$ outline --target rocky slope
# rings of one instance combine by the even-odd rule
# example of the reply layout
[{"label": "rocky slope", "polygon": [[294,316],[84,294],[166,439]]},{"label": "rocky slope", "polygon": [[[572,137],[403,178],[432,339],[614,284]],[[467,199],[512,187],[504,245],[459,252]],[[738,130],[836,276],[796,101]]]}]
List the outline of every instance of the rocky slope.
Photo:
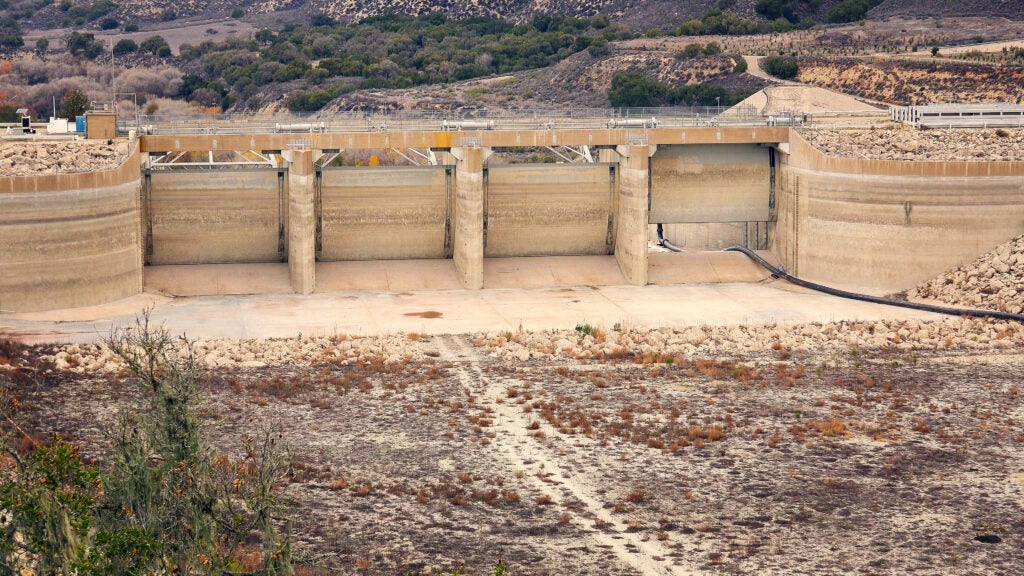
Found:
[{"label": "rocky slope", "polygon": [[995,66],[979,64],[969,64],[939,60],[918,61],[898,60],[879,60],[800,58],[799,81],[875,100],[902,105],[941,102],[1016,102],[1024,100],[1024,68],[1017,66]]},{"label": "rocky slope", "polygon": [[1012,313],[1024,313],[1024,235],[1003,244],[969,264],[957,268],[921,285],[907,293],[908,298],[935,300],[951,304]]},{"label": "rocky slope", "polygon": [[800,133],[810,144],[830,155],[885,160],[922,161],[956,160],[967,161],[1024,161],[1024,129],[1009,129],[911,130],[848,130],[804,129]]},{"label": "rocky slope", "polygon": [[867,13],[870,18],[909,17],[919,17],[923,15],[964,16],[994,16],[1012,19],[1024,19],[1024,4],[1018,0],[967,0],[956,2],[937,2],[933,0],[887,0]]},{"label": "rocky slope", "polygon": [[79,172],[102,170],[114,167],[124,161],[130,150],[128,142],[107,143],[103,141],[63,141],[55,142],[33,141],[0,142],[0,175],[9,176]]}]

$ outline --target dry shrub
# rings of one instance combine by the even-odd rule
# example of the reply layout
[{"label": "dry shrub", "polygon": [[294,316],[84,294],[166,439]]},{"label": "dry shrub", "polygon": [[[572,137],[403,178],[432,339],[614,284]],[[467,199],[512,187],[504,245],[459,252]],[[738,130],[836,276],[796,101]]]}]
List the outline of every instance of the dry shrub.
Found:
[{"label": "dry shrub", "polygon": [[538,505],[548,505],[553,503],[553,498],[549,495],[545,494],[540,496],[535,500]]},{"label": "dry shrub", "polygon": [[847,428],[845,422],[834,418],[826,422],[816,422],[812,424],[812,427],[820,434],[827,437],[844,435]]},{"label": "dry shrub", "polygon": [[635,504],[642,503],[646,498],[645,492],[641,489],[635,489],[627,493],[625,498],[628,501]]},{"label": "dry shrub", "polygon": [[687,430],[687,437],[692,441],[700,440],[717,441],[724,438],[724,430],[719,425],[713,425],[704,427],[700,426],[690,426]]}]

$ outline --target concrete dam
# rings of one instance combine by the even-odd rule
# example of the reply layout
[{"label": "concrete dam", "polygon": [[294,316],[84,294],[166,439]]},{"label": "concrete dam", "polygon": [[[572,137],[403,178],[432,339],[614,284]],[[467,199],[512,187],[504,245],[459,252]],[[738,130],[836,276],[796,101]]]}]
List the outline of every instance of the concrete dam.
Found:
[{"label": "concrete dam", "polygon": [[[274,264],[291,292],[306,294],[325,289],[329,275],[359,275],[362,263],[408,260],[437,261],[451,271],[442,288],[477,289],[502,286],[487,272],[516,257],[553,257],[571,284],[571,258],[603,258],[621,284],[671,283],[682,276],[712,280],[714,276],[684,269],[710,260],[699,252],[739,243],[764,254],[793,274],[816,281],[883,290],[902,290],[974,258],[1024,231],[1024,161],[884,161],[830,156],[807,143],[795,128],[770,126],[608,127],[600,129],[545,128],[360,131],[155,133],[138,136],[125,163],[106,171],[5,177],[0,182],[0,310],[22,312],[102,304],[141,293],[158,271],[186,265]],[[254,151],[282,160],[259,167],[245,165],[165,166],[153,160],[184,152]],[[432,159],[419,165],[335,167],[324,161],[340,151],[397,150]],[[587,161],[576,163],[498,163],[494,154],[505,149],[586,147]],[[649,249],[653,225],[662,224],[672,239],[698,252],[687,254],[652,254]]]}]

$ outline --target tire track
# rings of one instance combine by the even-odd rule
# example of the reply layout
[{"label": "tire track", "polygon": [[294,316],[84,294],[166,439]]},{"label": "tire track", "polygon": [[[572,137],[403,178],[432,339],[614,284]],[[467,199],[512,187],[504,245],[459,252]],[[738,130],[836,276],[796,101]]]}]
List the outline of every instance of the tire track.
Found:
[{"label": "tire track", "polygon": [[[569,519],[582,529],[601,547],[612,551],[622,563],[635,569],[644,576],[679,575],[697,575],[696,571],[671,565],[670,556],[672,552],[658,541],[641,539],[641,533],[629,531],[626,519],[617,517],[607,510],[597,491],[588,479],[567,469],[564,457],[559,457],[552,448],[544,446],[527,433],[528,418],[512,404],[496,401],[504,397],[506,382],[486,378],[481,364],[485,360],[465,336],[435,336],[439,358],[452,364],[452,373],[464,388],[480,398],[480,402],[494,411],[494,437],[490,446],[516,469],[530,472],[524,476],[540,491],[551,496],[553,486],[560,488],[562,498],[569,497],[583,503],[583,510],[574,510]],[[560,433],[545,421],[540,427],[550,438],[557,438]],[[597,444],[589,439],[577,438],[581,442]]]}]

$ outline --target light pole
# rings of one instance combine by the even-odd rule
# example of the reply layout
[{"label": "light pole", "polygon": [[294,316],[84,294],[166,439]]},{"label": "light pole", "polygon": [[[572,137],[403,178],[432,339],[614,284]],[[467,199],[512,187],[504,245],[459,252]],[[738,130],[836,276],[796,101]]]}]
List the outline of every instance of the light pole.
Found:
[{"label": "light pole", "polygon": [[717,113],[721,113],[720,98],[721,97],[716,97],[716,103]]}]

